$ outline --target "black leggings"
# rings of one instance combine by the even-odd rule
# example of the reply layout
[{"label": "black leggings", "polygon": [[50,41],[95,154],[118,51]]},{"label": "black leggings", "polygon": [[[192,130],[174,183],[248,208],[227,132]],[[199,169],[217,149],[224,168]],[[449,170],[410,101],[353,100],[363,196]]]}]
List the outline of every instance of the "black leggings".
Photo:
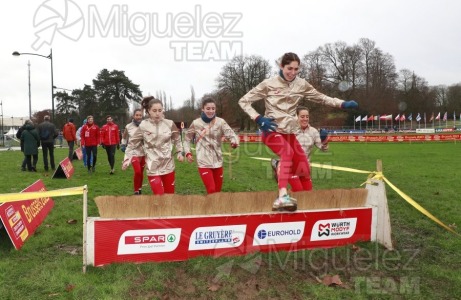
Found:
[{"label": "black leggings", "polygon": [[[87,163],[87,168],[90,169],[91,167],[95,167],[97,159],[97,146],[85,146],[86,155]],[[91,164],[91,159],[93,164],[92,166]],[[93,159],[92,157],[91,155],[93,155]]]}]

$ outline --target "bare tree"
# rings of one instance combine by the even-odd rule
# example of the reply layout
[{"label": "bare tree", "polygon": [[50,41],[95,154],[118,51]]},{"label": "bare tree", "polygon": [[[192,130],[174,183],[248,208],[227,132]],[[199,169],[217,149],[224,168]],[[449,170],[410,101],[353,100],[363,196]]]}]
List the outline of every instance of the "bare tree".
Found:
[{"label": "bare tree", "polygon": [[[221,69],[221,71],[217,79],[217,84],[219,89],[225,89],[229,96],[230,102],[228,108],[234,112],[234,117],[242,130],[246,128],[249,130],[253,123],[238,105],[238,100],[249,91],[258,84],[269,77],[271,70],[270,63],[259,56],[253,55],[251,56],[239,56],[235,57]],[[254,107],[262,112],[264,103],[256,103]],[[234,123],[231,120],[230,123]]]}]

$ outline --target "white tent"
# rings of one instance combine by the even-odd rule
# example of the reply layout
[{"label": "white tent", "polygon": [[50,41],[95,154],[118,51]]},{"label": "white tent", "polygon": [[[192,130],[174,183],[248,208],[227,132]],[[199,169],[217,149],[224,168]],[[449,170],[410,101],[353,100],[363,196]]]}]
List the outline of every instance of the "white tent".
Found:
[{"label": "white tent", "polygon": [[6,135],[4,136],[15,137],[17,130],[13,129],[15,128],[10,128],[8,132],[9,133],[4,134]]}]

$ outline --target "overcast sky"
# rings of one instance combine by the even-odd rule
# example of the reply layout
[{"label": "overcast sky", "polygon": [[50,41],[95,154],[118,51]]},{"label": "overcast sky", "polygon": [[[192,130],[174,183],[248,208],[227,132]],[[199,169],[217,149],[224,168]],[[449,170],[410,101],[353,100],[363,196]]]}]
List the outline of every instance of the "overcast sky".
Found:
[{"label": "overcast sky", "polygon": [[243,54],[251,55],[256,54],[273,61],[285,52],[296,52],[300,57],[326,43],[343,41],[350,45],[357,43],[361,37],[375,41],[377,47],[393,56],[398,71],[405,68],[426,79],[430,85],[461,83],[461,0],[399,0],[377,1],[355,0],[317,0],[264,2],[243,0],[221,1],[147,1],[142,0],[120,1],[78,1],[52,0],[47,1],[9,1],[4,3],[0,13],[1,43],[0,50],[0,99],[3,103],[3,117],[24,117],[29,115],[28,61],[30,61],[32,112],[51,108],[51,59],[30,55],[12,56],[12,52],[33,53],[48,56],[53,51],[54,85],[60,88],[75,89],[91,83],[101,69],[122,70],[134,83],[139,84],[144,95],[156,95],[156,91],[164,91],[177,108],[190,97],[192,85],[197,98],[216,89],[216,79],[222,67],[232,56]]}]

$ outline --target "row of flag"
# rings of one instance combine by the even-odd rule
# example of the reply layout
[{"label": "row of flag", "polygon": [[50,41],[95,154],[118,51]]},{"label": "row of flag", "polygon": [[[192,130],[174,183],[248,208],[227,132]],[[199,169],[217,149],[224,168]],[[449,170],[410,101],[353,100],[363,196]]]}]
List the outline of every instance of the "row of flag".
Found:
[{"label": "row of flag", "polygon": [[[372,115],[370,116],[366,115],[363,117],[359,116],[355,118],[355,122],[368,121],[385,121],[394,119],[398,123],[398,121],[402,122],[407,120],[412,121],[413,119],[412,113],[411,113],[406,116],[404,115],[406,114],[398,114],[393,118],[393,114],[387,115]],[[419,122],[423,119],[426,123],[426,113],[424,113],[422,117],[420,113],[418,113],[415,119],[418,123]],[[434,113],[433,112],[430,118],[428,122],[432,122],[434,120],[441,120],[441,113],[439,112],[437,116],[434,117]],[[448,117],[447,112],[443,115],[443,121],[447,121]],[[453,116],[453,121],[456,121],[456,115],[454,111]],[[461,112],[459,118],[461,121]]]}]

